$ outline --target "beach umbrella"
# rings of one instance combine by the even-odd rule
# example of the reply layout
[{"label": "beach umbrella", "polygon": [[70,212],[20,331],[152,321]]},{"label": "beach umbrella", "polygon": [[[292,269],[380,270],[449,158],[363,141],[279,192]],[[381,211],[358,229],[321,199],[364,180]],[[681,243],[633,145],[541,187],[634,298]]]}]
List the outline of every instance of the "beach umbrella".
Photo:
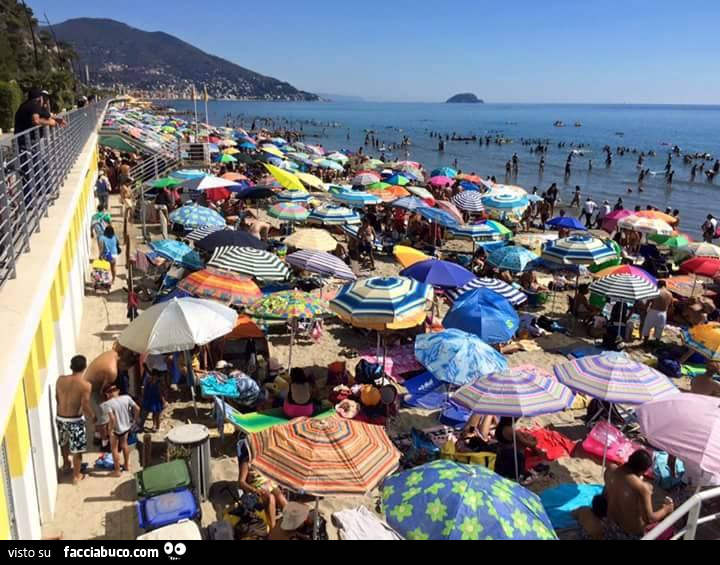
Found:
[{"label": "beach umbrella", "polygon": [[205,172],[200,170],[196,170],[182,169],[184,170],[179,170],[172,173],[171,174],[172,177],[184,180],[188,180],[199,179],[204,177],[208,174]]},{"label": "beach umbrella", "polygon": [[557,229],[577,230],[582,231],[587,231],[587,227],[574,217],[565,216],[563,217],[558,217],[551,220],[547,223],[547,226]]},{"label": "beach umbrella", "polygon": [[220,178],[227,180],[233,181],[239,183],[246,182],[250,182],[250,179],[246,176],[240,173],[229,172],[222,175]]},{"label": "beach umbrella", "polygon": [[463,174],[458,174],[456,178],[460,180],[466,181],[477,185],[481,184],[483,181],[482,177],[472,174],[461,173]]},{"label": "beach umbrella", "polygon": [[361,191],[345,191],[334,192],[330,194],[332,198],[348,206],[356,208],[363,208],[366,206],[376,205],[382,203],[382,200],[377,196]]},{"label": "beach umbrella", "polygon": [[225,201],[231,198],[232,192],[227,188],[212,188],[204,191],[205,198],[209,202],[216,203],[220,201]]},{"label": "beach umbrella", "polygon": [[538,496],[516,483],[506,480],[482,465],[465,465],[449,460],[438,460],[392,476],[384,482],[382,490],[383,508],[390,527],[408,540],[556,540],[557,536]]},{"label": "beach umbrella", "polygon": [[403,175],[399,174],[395,174],[388,177],[385,181],[386,182],[391,185],[400,186],[404,187],[410,184],[410,179]]},{"label": "beach umbrella", "polygon": [[173,240],[159,240],[150,243],[151,249],[167,260],[192,270],[198,270],[203,268],[203,263],[198,253],[182,242]]},{"label": "beach umbrella", "polygon": [[710,361],[720,361],[720,323],[713,322],[705,324],[698,325],[689,329],[683,330],[683,341],[688,348],[698,353]]},{"label": "beach umbrella", "polygon": [[251,151],[256,149],[257,148],[256,144],[253,143],[249,141],[244,141],[238,146],[242,149]]},{"label": "beach umbrella", "polygon": [[268,187],[255,186],[246,188],[241,191],[237,195],[239,199],[252,201],[263,200],[273,197],[277,194]]},{"label": "beach umbrella", "polygon": [[260,150],[263,152],[279,158],[284,158],[284,153],[275,146],[271,144],[265,144],[260,147]]},{"label": "beach umbrella", "polygon": [[456,227],[458,224],[457,220],[449,213],[443,210],[432,208],[422,207],[415,210],[430,221],[443,227],[450,228]]},{"label": "beach umbrella", "polygon": [[700,257],[696,257],[681,264],[680,270],[685,273],[690,273],[707,278],[714,279],[720,276],[720,260],[716,259]]},{"label": "beach umbrella", "polygon": [[464,224],[465,222],[462,212],[452,203],[448,201],[437,201],[436,204],[439,209],[444,211],[451,215],[455,220],[459,224]]},{"label": "beach umbrella", "polygon": [[688,257],[695,257],[715,259],[720,259],[720,247],[709,243],[688,243],[687,245],[678,250],[678,255]]},{"label": "beach umbrella", "polygon": [[667,289],[674,294],[686,298],[697,298],[703,296],[706,291],[704,284],[702,281],[693,276],[677,276],[666,279]]},{"label": "beach umbrella", "polygon": [[362,220],[359,213],[346,207],[329,204],[325,204],[311,211],[307,222],[329,226],[335,225],[356,224],[360,224]]},{"label": "beach umbrella", "polygon": [[664,221],[656,219],[642,217],[635,215],[621,219],[618,223],[619,228],[646,234],[663,235],[672,235],[674,231],[672,227]]},{"label": "beach umbrella", "polygon": [[477,192],[483,192],[479,186],[469,181],[461,181],[459,185],[461,189],[462,187],[463,191]]},{"label": "beach umbrella", "polygon": [[151,188],[158,189],[170,188],[174,188],[182,185],[185,181],[181,179],[172,177],[166,177],[155,181],[151,184]]},{"label": "beach umbrella", "polygon": [[218,142],[218,145],[225,147],[233,147],[237,146],[237,142],[234,139],[228,138],[224,139],[223,139]]},{"label": "beach umbrella", "polygon": [[209,266],[251,277],[266,283],[286,281],[290,276],[290,272],[286,265],[276,256],[268,252],[246,247],[230,247],[217,247],[208,263]]},{"label": "beach umbrella", "polygon": [[413,161],[407,160],[403,160],[405,161],[400,161],[396,162],[393,166],[401,169],[409,167],[409,168],[418,169],[418,170],[422,168],[422,167],[421,163]]},{"label": "beach umbrella", "polygon": [[204,239],[213,233],[220,231],[229,231],[226,226],[204,226],[199,228],[195,229],[187,235],[185,237],[186,240],[196,243]]},{"label": "beach umbrella", "polygon": [[383,191],[389,189],[393,187],[393,185],[386,182],[379,181],[381,182],[376,182],[366,186],[365,188],[370,191]]},{"label": "beach umbrella", "polygon": [[648,240],[657,244],[658,246],[678,250],[690,245],[691,241],[688,236],[682,234],[669,236],[663,235],[652,235],[648,235]]},{"label": "beach umbrella", "polygon": [[675,226],[678,222],[678,218],[668,214],[655,210],[646,210],[644,211],[634,212],[634,216],[659,220],[668,224],[671,226]]},{"label": "beach umbrella", "polygon": [[188,190],[205,191],[218,188],[241,188],[236,182],[211,175],[206,175],[205,177],[185,181],[182,186]]},{"label": "beach umbrella", "polygon": [[485,209],[483,202],[483,197],[479,192],[466,191],[460,193],[453,197],[453,203],[461,210],[474,213],[482,213]]},{"label": "beach umbrella", "polygon": [[500,270],[505,270],[513,272],[523,272],[531,268],[538,258],[538,256],[521,246],[508,246],[495,251],[488,256],[488,263]]},{"label": "beach umbrella", "polygon": [[450,178],[446,176],[436,176],[430,178],[429,185],[436,187],[441,187],[439,188],[450,186],[455,182]]},{"label": "beach umbrella", "polygon": [[435,201],[435,198],[433,194],[425,188],[413,186],[408,186],[404,188],[415,196],[423,200],[430,205],[434,205]]},{"label": "beach umbrella", "polygon": [[462,287],[455,289],[449,289],[445,294],[452,303],[465,294],[478,288],[485,288],[498,294],[507,300],[511,304],[516,307],[528,301],[527,295],[513,286],[498,279],[486,278],[476,278],[471,281]]},{"label": "beach umbrella", "polygon": [[448,329],[454,328],[476,335],[489,344],[506,343],[511,341],[519,328],[520,323],[518,314],[508,300],[496,293],[486,288],[479,288],[463,294],[455,303],[443,321],[444,327]]},{"label": "beach umbrella", "polygon": [[241,151],[234,147],[232,147],[225,149],[222,153],[226,155],[230,155],[233,156],[237,154],[241,153]]},{"label": "beach umbrella", "polygon": [[340,172],[344,172],[344,166],[335,161],[327,159],[319,159],[314,162],[316,166],[327,169],[331,169]]},{"label": "beach umbrella", "polygon": [[683,394],[654,401],[638,407],[636,411],[644,437],[654,446],[701,470],[712,475],[720,475],[720,405],[716,398],[693,394]]},{"label": "beach umbrella", "polygon": [[343,153],[335,152],[326,156],[326,158],[344,164],[348,162],[349,161],[349,157]]},{"label": "beach umbrella", "polygon": [[291,172],[282,169],[273,165],[265,163],[264,166],[273,177],[285,188],[289,190],[294,190],[305,191],[305,187],[297,176]]},{"label": "beach umbrella", "polygon": [[338,242],[327,231],[319,229],[303,229],[296,232],[284,240],[285,245],[291,248],[302,250],[307,250],[324,251],[328,252],[333,251],[337,248]]},{"label": "beach umbrella", "polygon": [[352,180],[352,186],[365,186],[380,182],[381,178],[379,174],[371,171],[366,171],[357,174]]},{"label": "beach umbrella", "polygon": [[268,244],[260,240],[247,232],[232,230],[224,230],[210,233],[196,243],[195,247],[211,255],[218,247],[231,247],[229,246],[254,248],[264,251],[268,249]]},{"label": "beach umbrella", "polygon": [[277,195],[278,202],[292,203],[299,204],[307,204],[312,200],[312,196],[308,193],[304,191],[294,190],[292,191],[288,190],[282,192]]},{"label": "beach umbrella", "polygon": [[440,177],[446,177],[452,179],[456,178],[458,175],[458,171],[452,168],[448,167],[444,167],[437,169],[433,170],[430,174],[431,178]]},{"label": "beach umbrella", "polygon": [[607,277],[613,275],[631,275],[645,279],[653,285],[657,286],[657,279],[646,271],[638,267],[631,265],[620,265],[607,268],[596,273],[595,274],[596,277],[601,278]]},{"label": "beach umbrella", "polygon": [[464,239],[471,240],[475,242],[480,241],[503,241],[505,236],[498,230],[496,226],[489,223],[480,223],[478,224],[466,224],[450,228],[449,233],[457,239]]},{"label": "beach umbrella", "polygon": [[431,259],[431,257],[422,252],[410,247],[397,245],[394,249],[393,253],[397,261],[405,268],[410,267],[418,263]]},{"label": "beach umbrella", "polygon": [[483,202],[486,208],[504,211],[518,210],[527,208],[529,205],[529,201],[526,195],[513,192],[498,192],[483,197]]},{"label": "beach umbrella", "polygon": [[[615,404],[638,405],[679,393],[674,384],[663,374],[641,363],[636,362],[624,353],[608,352],[602,355],[586,357],[555,366],[554,370],[557,378],[564,384],[575,391],[609,403],[608,424]],[[603,458],[603,469],[606,463],[608,446],[606,441]]]},{"label": "beach umbrella", "polygon": [[401,198],[409,197],[410,193],[406,190],[398,186],[394,186],[389,189],[383,190],[369,190],[368,193],[369,194],[376,196],[384,203],[391,203]]},{"label": "beach umbrella", "polygon": [[191,230],[200,227],[211,226],[226,227],[226,220],[217,212],[209,208],[197,205],[186,205],[172,212],[169,217],[171,223],[177,224],[183,226],[183,228]]},{"label": "beach umbrella", "polygon": [[402,208],[408,210],[412,212],[417,210],[419,208],[425,208],[429,207],[425,201],[417,197],[413,196],[408,197],[400,198],[391,203],[393,207]]},{"label": "beach umbrella", "polygon": [[178,284],[179,288],[199,298],[215,300],[233,306],[239,306],[251,304],[263,296],[258,286],[250,279],[212,269],[206,269],[191,274]]},{"label": "beach umbrella", "polygon": [[330,303],[330,309],[345,322],[360,328],[384,330],[388,327],[408,320],[415,321],[420,315],[424,316],[427,308],[434,298],[432,286],[404,277],[386,277],[365,279],[346,285]]},{"label": "beach umbrella", "polygon": [[434,259],[430,259],[413,265],[407,268],[399,274],[439,288],[458,288],[463,286],[475,278],[474,274],[458,264]]},{"label": "beach umbrella", "polygon": [[326,419],[300,418],[286,425],[276,426],[260,433],[249,435],[248,440],[254,469],[266,477],[291,490],[316,496],[335,495],[363,495],[377,487],[379,483],[398,467],[400,455],[382,427],[334,416]]},{"label": "beach umbrella", "polygon": [[296,222],[304,222],[309,216],[310,212],[304,207],[298,204],[286,202],[281,202],[268,209],[268,215],[279,220],[293,223]]},{"label": "beach umbrella", "polygon": [[202,346],[228,334],[234,329],[238,316],[235,311],[214,301],[190,298],[182,298],[162,303],[151,307],[143,312],[120,334],[118,341],[122,346],[137,353],[146,354],[165,354],[183,351],[190,351],[197,346]]},{"label": "beach umbrella", "polygon": [[590,285],[590,291],[596,294],[606,297],[612,301],[633,302],[654,299],[659,295],[657,285],[650,282],[647,278],[631,274],[614,274],[604,277],[596,281]]},{"label": "beach umbrella", "polygon": [[215,162],[223,164],[227,164],[236,163],[237,159],[231,155],[229,154],[224,153],[218,157],[215,161]]},{"label": "beach umbrella", "polygon": [[322,180],[315,175],[303,172],[296,172],[295,175],[299,178],[301,182],[310,187],[319,190],[323,190],[324,185]]},{"label": "beach umbrella", "polygon": [[296,268],[306,271],[350,281],[356,280],[357,278],[350,268],[339,258],[326,252],[302,250],[291,254],[286,257],[286,262]]},{"label": "beach umbrella", "polygon": [[440,333],[424,334],[417,337],[415,343],[415,355],[419,363],[439,380],[453,386],[462,386],[473,382],[492,373],[508,369],[508,363],[504,356],[476,336],[457,329],[450,329]]},{"label": "beach umbrella", "polygon": [[542,255],[543,259],[557,263],[579,265],[590,265],[602,263],[617,257],[615,249],[601,240],[588,235],[580,234],[574,234],[567,238],[561,239],[548,243]]},{"label": "beach umbrella", "polygon": [[374,159],[372,158],[367,160],[363,163],[363,164],[365,168],[370,169],[374,169],[386,166],[384,162],[378,159]]}]

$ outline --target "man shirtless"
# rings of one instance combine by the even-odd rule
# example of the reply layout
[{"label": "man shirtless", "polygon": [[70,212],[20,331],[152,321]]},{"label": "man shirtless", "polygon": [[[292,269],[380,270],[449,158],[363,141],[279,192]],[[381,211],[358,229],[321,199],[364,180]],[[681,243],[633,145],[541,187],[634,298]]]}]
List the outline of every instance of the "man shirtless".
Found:
[{"label": "man shirtless", "polygon": [[708,363],[706,373],[693,379],[691,385],[691,392],[694,394],[709,396],[715,398],[720,398],[720,382],[715,381],[714,379],[720,372],[720,363],[716,362]]},{"label": "man shirtless", "polygon": [[667,282],[661,279],[658,283],[659,296],[651,302],[647,312],[643,326],[642,335],[646,343],[649,341],[652,332],[654,331],[654,336],[656,341],[661,341],[667,321],[668,312],[674,300],[671,292],[667,290]]},{"label": "man shirtless", "polygon": [[[64,462],[63,472],[73,471],[73,484],[77,484],[84,477],[81,472],[82,454],[87,451],[87,435],[85,418],[91,421],[95,420],[90,403],[91,385],[82,377],[87,365],[86,357],[76,356],[71,361],[70,367],[73,374],[58,377],[56,385],[57,414],[56,419],[59,441]],[[70,461],[72,455],[72,468]]]},{"label": "man shirtless", "polygon": [[652,487],[643,480],[643,476],[652,466],[652,458],[647,451],[638,450],[631,456],[626,464],[620,467],[609,466],[605,474],[605,493],[608,504],[608,521],[606,531],[606,539],[613,540],[624,540],[641,539],[648,530],[671,514],[674,510],[674,505],[671,499],[666,499],[661,509],[657,511],[653,510],[652,496],[653,492]]},{"label": "man shirtless", "polygon": [[253,236],[260,240],[265,241],[268,239],[271,226],[269,223],[258,220],[245,220],[248,227],[247,231]]}]

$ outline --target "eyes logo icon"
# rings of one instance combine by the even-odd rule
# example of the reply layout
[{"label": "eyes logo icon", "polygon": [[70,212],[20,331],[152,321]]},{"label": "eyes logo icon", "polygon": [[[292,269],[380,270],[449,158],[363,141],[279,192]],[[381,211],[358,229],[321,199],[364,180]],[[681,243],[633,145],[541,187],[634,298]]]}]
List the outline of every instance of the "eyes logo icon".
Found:
[{"label": "eyes logo icon", "polygon": [[181,543],[174,544],[167,542],[164,546],[164,550],[166,554],[173,561],[179,560],[187,551],[185,544]]}]

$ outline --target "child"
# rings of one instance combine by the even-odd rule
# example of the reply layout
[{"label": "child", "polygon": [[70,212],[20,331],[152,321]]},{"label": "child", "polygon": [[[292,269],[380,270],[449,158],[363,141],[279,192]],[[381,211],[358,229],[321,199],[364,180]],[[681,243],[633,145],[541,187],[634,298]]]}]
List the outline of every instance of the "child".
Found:
[{"label": "child", "polygon": [[152,414],[153,418],[153,425],[152,432],[154,433],[159,430],[161,413],[167,404],[164,393],[163,380],[163,375],[158,369],[151,369],[146,375],[143,387],[142,411],[139,422],[139,427],[144,429],[144,425],[148,414]]},{"label": "child", "polygon": [[138,420],[140,413],[140,408],[130,396],[120,396],[120,390],[116,384],[106,385],[103,391],[107,400],[100,406],[109,422],[109,426],[111,442],[111,448],[115,469],[111,477],[121,477],[120,456],[121,449],[124,457],[124,470],[129,470],[129,456],[128,435],[132,427],[132,419]]}]

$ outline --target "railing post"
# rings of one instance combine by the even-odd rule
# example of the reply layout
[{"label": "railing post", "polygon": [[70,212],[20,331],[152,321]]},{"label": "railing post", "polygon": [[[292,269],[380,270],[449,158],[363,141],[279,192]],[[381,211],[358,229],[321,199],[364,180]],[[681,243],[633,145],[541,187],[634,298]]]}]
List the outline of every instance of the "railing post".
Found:
[{"label": "railing post", "polygon": [[8,274],[0,276],[0,285],[7,279],[15,278],[16,274],[15,265],[15,250],[11,206],[8,184],[6,178],[4,163],[0,171],[0,269]]},{"label": "railing post", "polygon": [[685,535],[683,540],[690,541],[694,541],[696,536],[698,524],[699,519],[702,506],[702,501],[698,499],[698,501],[688,514],[688,521]]}]

